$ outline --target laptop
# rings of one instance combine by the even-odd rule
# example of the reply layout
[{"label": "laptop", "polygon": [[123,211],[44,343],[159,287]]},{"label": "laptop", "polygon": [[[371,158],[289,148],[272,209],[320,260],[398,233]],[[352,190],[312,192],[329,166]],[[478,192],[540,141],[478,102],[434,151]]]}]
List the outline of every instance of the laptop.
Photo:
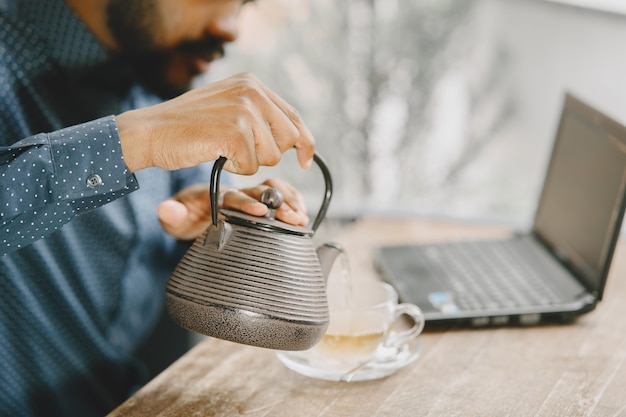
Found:
[{"label": "laptop", "polygon": [[402,301],[416,304],[424,311],[427,326],[438,325],[472,327],[500,325],[533,325],[549,322],[570,322],[581,315],[592,311],[601,300],[620,230],[626,204],[626,128],[569,93],[566,93],[560,121],[542,191],[530,230],[516,233],[501,239],[453,241],[429,244],[414,244],[377,247],[374,254],[374,261],[383,278],[396,288]]}]

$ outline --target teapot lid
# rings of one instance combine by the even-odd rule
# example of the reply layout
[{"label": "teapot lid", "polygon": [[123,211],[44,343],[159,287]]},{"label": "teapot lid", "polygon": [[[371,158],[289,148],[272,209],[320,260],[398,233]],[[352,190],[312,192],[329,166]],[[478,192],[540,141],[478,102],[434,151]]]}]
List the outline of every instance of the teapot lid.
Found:
[{"label": "teapot lid", "polygon": [[[325,216],[332,194],[332,181],[330,173],[326,164],[316,152],[312,158],[317,164],[323,174],[325,186],[324,198],[311,228],[309,229],[302,227],[288,224],[274,218],[275,209],[282,204],[282,197],[279,191],[273,188],[265,189],[261,195],[261,201],[270,209],[267,216],[263,217],[256,217],[237,211],[225,209],[221,209],[220,213],[226,217],[229,223],[236,224],[263,230],[303,236],[312,236]],[[211,174],[210,187],[210,199],[211,207],[218,207],[219,184],[221,172],[226,160],[222,155],[214,164]],[[212,210],[212,223],[216,228],[218,224],[218,210]]]},{"label": "teapot lid", "polygon": [[304,236],[314,236],[314,231],[304,227],[289,224],[276,219],[272,217],[261,217],[249,215],[235,210],[221,209],[219,212],[226,216],[226,220],[230,223],[262,230]]}]

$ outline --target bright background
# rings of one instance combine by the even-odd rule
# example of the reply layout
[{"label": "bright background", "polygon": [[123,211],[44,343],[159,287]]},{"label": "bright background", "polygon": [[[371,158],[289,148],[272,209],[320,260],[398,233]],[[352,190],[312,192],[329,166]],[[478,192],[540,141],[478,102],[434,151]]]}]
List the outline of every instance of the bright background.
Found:
[{"label": "bright background", "polygon": [[[354,218],[364,214],[423,215],[465,219],[484,219],[524,225],[532,219],[561,109],[564,94],[567,90],[625,124],[626,118],[626,15],[550,1],[525,0],[259,0],[245,7],[240,40],[227,49],[227,57],[214,66],[202,83],[245,71],[253,73],[297,108],[316,137],[318,152],[325,158],[334,177],[335,191],[329,214],[329,218]],[[295,152],[289,152],[277,167],[264,168],[254,177],[235,177],[239,185],[253,184],[271,175],[286,178],[302,190],[314,215],[322,196],[322,177],[316,169],[301,171],[295,160]],[[586,1],[607,10],[626,9],[626,1]]]}]

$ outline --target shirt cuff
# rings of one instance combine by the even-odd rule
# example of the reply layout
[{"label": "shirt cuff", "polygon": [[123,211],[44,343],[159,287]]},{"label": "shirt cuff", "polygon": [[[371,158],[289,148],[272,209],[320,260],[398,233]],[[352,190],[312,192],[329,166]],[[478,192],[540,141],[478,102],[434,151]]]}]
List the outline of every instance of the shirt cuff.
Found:
[{"label": "shirt cuff", "polygon": [[138,184],[134,176],[128,169],[124,161],[117,127],[114,116],[107,116],[93,121],[62,129],[48,134],[50,149],[54,167],[55,185],[55,196],[58,200],[81,199],[101,194],[107,194],[132,191],[138,188]]}]

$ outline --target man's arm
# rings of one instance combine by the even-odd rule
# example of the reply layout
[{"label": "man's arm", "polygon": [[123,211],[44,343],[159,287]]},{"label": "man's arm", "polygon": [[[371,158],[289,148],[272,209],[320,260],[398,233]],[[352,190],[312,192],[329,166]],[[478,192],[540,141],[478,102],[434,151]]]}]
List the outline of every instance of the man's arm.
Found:
[{"label": "man's arm", "polygon": [[111,116],[49,133],[42,133],[5,147],[0,147],[0,196],[0,255],[16,250],[57,230],[77,215],[94,209],[136,190],[138,186],[133,174],[126,167],[122,153],[115,118]]}]

